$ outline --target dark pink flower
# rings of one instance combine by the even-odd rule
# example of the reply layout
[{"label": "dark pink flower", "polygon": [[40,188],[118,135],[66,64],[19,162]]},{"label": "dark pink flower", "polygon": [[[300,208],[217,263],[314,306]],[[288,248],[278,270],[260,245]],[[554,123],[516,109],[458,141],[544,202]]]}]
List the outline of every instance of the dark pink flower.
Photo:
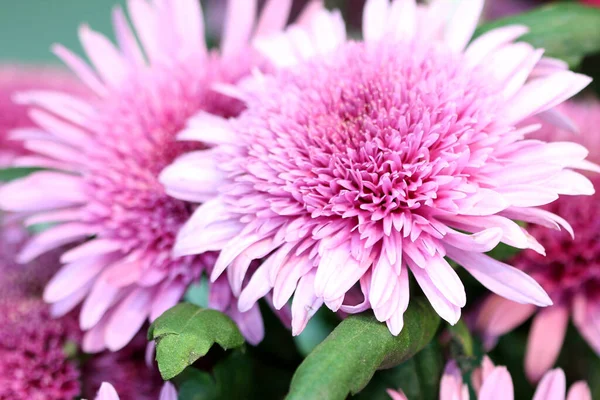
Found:
[{"label": "dark pink flower", "polygon": [[[511,26],[489,32],[469,44],[483,6],[483,1],[435,2],[419,9],[413,0],[371,0],[366,3],[363,28],[364,42],[347,40],[343,22],[338,12],[319,11],[305,27],[292,27],[285,33],[256,44],[281,70],[273,76],[258,75],[226,91],[246,101],[247,109],[239,118],[230,120],[205,113],[194,118],[179,137],[213,144],[215,148],[188,153],[163,172],[162,179],[171,194],[204,201],[218,187],[218,196],[202,204],[179,233],[175,251],[178,256],[221,250],[211,278],[217,279],[225,270],[241,311],[251,309],[257,300],[272,291],[276,308],[283,307],[292,296],[293,334],[298,334],[322,303],[334,311],[359,312],[369,308],[397,335],[403,327],[403,314],[409,303],[409,270],[437,312],[450,323],[456,323],[467,300],[463,284],[445,257],[455,260],[492,291],[519,302],[547,306],[552,302],[537,282],[520,270],[484,255],[500,242],[544,253],[543,247],[512,219],[554,224],[562,219],[538,208],[557,199],[560,194],[593,194],[592,182],[569,167],[579,165],[589,152],[583,147],[571,142],[558,146],[524,137],[538,126],[515,127],[531,115],[542,114],[587,86],[591,78],[567,71],[564,63],[541,57],[544,51],[513,41],[528,30],[521,26]],[[359,305],[345,303],[346,292],[359,284],[365,299]],[[248,271],[252,260],[265,259],[256,272]]]},{"label": "dark pink flower", "polygon": [[[479,311],[476,327],[486,338],[489,348],[494,344],[496,338],[514,329],[535,314],[529,338],[525,362],[525,369],[530,380],[537,381],[555,363],[563,343],[570,316],[582,335],[596,352],[600,355],[600,240],[600,194],[589,197],[562,198],[544,208],[544,212],[561,215],[572,227],[571,234],[575,231],[575,237],[557,229],[559,225],[547,226],[556,230],[546,229],[542,226],[532,226],[527,230],[546,250],[546,258],[530,251],[521,252],[512,262],[516,267],[534,277],[550,295],[554,306],[541,310],[532,305],[518,304],[496,296],[490,296]],[[533,138],[554,141],[557,146],[564,144],[563,140],[574,140],[591,149],[590,161],[600,162],[600,137],[597,132],[600,121],[600,104],[596,99],[582,102],[567,102],[557,109],[570,119],[581,132],[577,134],[546,125]],[[600,178],[591,178],[596,186],[600,184]],[[592,164],[583,164],[584,168],[591,168]]]},{"label": "dark pink flower", "polygon": [[72,318],[52,319],[47,306],[40,300],[16,296],[8,296],[0,299],[0,399],[56,400],[71,400],[80,393],[79,372],[75,362],[69,360],[64,348],[68,342],[77,343],[79,332],[76,321]]},{"label": "dark pink flower", "polygon": [[[233,83],[249,74],[252,68],[267,66],[266,60],[251,49],[249,43],[253,37],[278,31],[287,23],[290,1],[272,0],[267,4],[261,18],[256,22],[256,0],[231,0],[227,12],[224,37],[219,52],[206,49],[202,12],[197,0],[165,1],[128,0],[128,6],[135,33],[130,27],[122,10],[117,7],[113,15],[118,48],[103,36],[84,25],[79,31],[81,42],[94,68],[59,44],[53,50],[96,95],[93,99],[84,99],[57,92],[39,90],[19,95],[19,101],[34,107],[29,114],[39,128],[21,135],[27,147],[38,154],[21,162],[32,166],[53,168],[11,183],[0,189],[0,206],[7,210],[36,214],[27,223],[51,222],[57,225],[35,237],[20,254],[20,261],[26,262],[54,248],[81,240],[85,242],[63,254],[61,260],[65,265],[47,286],[44,299],[52,304],[53,315],[63,315],[81,302],[80,325],[87,332],[83,345],[85,351],[117,350],[126,345],[148,319],[152,320],[178,302],[185,290],[213,262],[214,254],[174,257],[171,252],[176,235],[193,210],[191,203],[169,197],[157,179],[159,172],[178,156],[189,150],[205,148],[203,144],[175,142],[175,135],[192,115],[201,110],[223,117],[236,116],[244,104],[215,92],[212,87],[218,83]],[[261,341],[263,333],[262,320],[257,306],[243,314],[234,309],[230,313],[251,343]],[[213,285],[221,299],[232,295],[228,285]]]}]

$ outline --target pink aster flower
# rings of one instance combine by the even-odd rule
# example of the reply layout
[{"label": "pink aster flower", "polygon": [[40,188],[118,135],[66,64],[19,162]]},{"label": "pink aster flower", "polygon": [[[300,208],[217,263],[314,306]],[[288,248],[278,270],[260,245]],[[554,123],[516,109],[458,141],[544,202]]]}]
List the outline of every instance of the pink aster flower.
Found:
[{"label": "pink aster flower", "polygon": [[[83,345],[85,351],[117,350],[126,345],[148,318],[153,320],[179,300],[189,283],[196,280],[215,258],[210,254],[173,258],[171,252],[177,232],[192,212],[190,203],[169,197],[157,179],[159,172],[186,150],[203,148],[203,144],[175,142],[175,133],[184,127],[187,118],[201,110],[223,117],[236,116],[243,107],[243,103],[214,92],[212,88],[215,83],[233,83],[248,74],[252,68],[267,66],[269,62],[249,48],[251,37],[272,33],[282,28],[287,20],[290,1],[272,0],[266,5],[259,20],[255,22],[256,0],[230,0],[221,51],[208,51],[205,44],[202,14],[198,0],[164,1],[129,0],[128,6],[135,33],[131,30],[121,9],[115,8],[113,17],[118,46],[84,25],[79,32],[81,42],[92,64],[91,68],[73,53],[58,44],[53,50],[96,95],[91,101],[60,92],[40,90],[21,94],[18,101],[35,107],[29,112],[38,129],[19,132],[26,146],[38,154],[16,162],[33,166],[53,168],[11,183],[0,190],[0,206],[7,210],[36,214],[27,223],[53,223],[57,225],[33,239],[20,254],[20,261],[26,262],[56,247],[83,240],[82,244],[64,253],[61,260],[65,265],[47,287],[43,298],[52,304],[53,315],[63,315],[81,302],[80,325],[87,332]],[[251,343],[261,341],[263,329],[258,306],[244,312],[230,311]],[[230,298],[228,285],[217,285],[215,299]],[[193,201],[203,200],[193,195]]]},{"label": "pink aster flower", "polygon": [[[105,382],[101,386],[94,400],[125,400],[126,398],[121,399],[119,395],[113,386],[109,383]],[[177,393],[175,388],[170,382],[166,382],[163,387],[157,400],[177,400]]]},{"label": "pink aster flower", "polygon": [[32,67],[16,65],[2,65],[0,69],[0,168],[4,168],[12,163],[15,157],[23,155],[27,153],[21,141],[10,140],[9,132],[18,128],[33,128],[36,124],[29,118],[27,108],[14,102],[13,98],[18,92],[31,89],[62,90],[71,93],[84,93],[83,87],[74,77],[62,70],[50,67]]},{"label": "pink aster flower", "polygon": [[[482,367],[475,371],[473,378],[473,385],[477,393],[477,400],[493,400],[498,399],[511,400],[515,397],[511,375],[505,367],[495,367],[488,357],[484,357]],[[566,395],[566,380],[564,372],[560,369],[556,369],[547,373],[538,386],[532,400],[571,400],[591,400],[591,393],[587,384],[583,381],[574,383]],[[462,374],[455,362],[451,361],[447,364],[441,382],[439,400],[470,400],[469,391],[467,385],[463,383]],[[387,390],[393,400],[408,400],[402,391]]]},{"label": "pink aster flower", "polygon": [[[513,41],[527,30],[523,26],[511,26],[489,32],[469,44],[483,5],[482,1],[435,1],[429,6],[417,6],[413,0],[369,0],[364,10],[364,42],[346,40],[344,25],[338,12],[320,11],[306,30],[292,26],[286,33],[257,45],[282,69],[273,76],[259,76],[227,91],[245,100],[248,108],[235,120],[200,113],[179,137],[215,144],[215,148],[193,152],[179,159],[161,174],[170,194],[195,193],[199,199],[209,194],[206,188],[219,188],[219,195],[200,206],[179,234],[175,252],[179,256],[221,249],[212,277],[216,280],[225,269],[241,311],[249,310],[259,298],[273,290],[274,305],[281,308],[292,296],[293,334],[298,334],[323,302],[329,309],[353,313],[372,308],[378,320],[386,322],[392,334],[400,333],[409,299],[409,270],[438,314],[451,323],[456,323],[466,302],[464,286],[446,258],[456,261],[491,291],[518,302],[546,306],[552,302],[544,291],[528,274],[485,255],[500,242],[543,253],[543,247],[512,219],[552,224],[562,219],[537,207],[556,200],[559,194],[593,194],[592,182],[569,167],[581,167],[588,150],[574,143],[549,144],[524,137],[539,126],[514,127],[524,119],[550,109],[588,85],[590,78],[566,70],[564,64],[541,57],[544,51]],[[365,298],[360,304],[344,302],[346,293],[358,284]],[[250,260],[265,259],[256,272],[248,273]]]},{"label": "pink aster flower", "polygon": [[79,331],[75,320],[70,318],[56,320],[51,318],[46,304],[39,300],[16,296],[8,296],[0,299],[0,399],[70,400],[80,394],[79,371],[75,363],[69,359],[64,350],[65,344],[70,341],[76,342],[79,338]]},{"label": "pink aster flower", "polygon": [[[496,296],[489,296],[478,312],[476,328],[484,337],[488,347],[492,347],[498,337],[511,331],[535,314],[529,336],[525,361],[525,369],[529,380],[536,381],[555,364],[562,346],[570,317],[581,334],[595,351],[600,355],[600,244],[597,239],[600,232],[600,195],[596,194],[591,197],[579,197],[568,199],[560,199],[546,207],[544,212],[558,214],[564,217],[574,228],[568,231],[576,234],[575,239],[569,234],[556,230],[549,230],[539,226],[530,226],[529,233],[546,248],[547,256],[543,257],[531,251],[523,251],[511,261],[516,267],[534,277],[550,295],[554,305],[541,310],[532,305],[518,304]],[[589,158],[595,162],[600,161],[600,139],[597,134],[597,128],[600,123],[600,104],[596,99],[583,102],[570,102],[563,105],[558,109],[578,126],[582,132],[578,135],[546,125],[536,134],[536,138],[556,141],[568,138],[578,141],[593,150]],[[595,185],[600,185],[600,179],[596,177],[592,179]]]}]

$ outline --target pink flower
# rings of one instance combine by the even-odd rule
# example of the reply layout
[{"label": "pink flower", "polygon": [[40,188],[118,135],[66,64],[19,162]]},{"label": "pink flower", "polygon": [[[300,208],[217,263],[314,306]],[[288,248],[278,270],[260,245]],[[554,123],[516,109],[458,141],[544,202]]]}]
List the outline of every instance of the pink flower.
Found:
[{"label": "pink flower", "polygon": [[[63,254],[61,260],[65,265],[47,286],[44,297],[51,304],[54,315],[63,315],[81,302],[80,325],[87,332],[83,344],[85,351],[118,350],[127,344],[147,319],[153,320],[179,300],[189,284],[212,264],[214,254],[173,258],[171,251],[177,232],[191,214],[192,204],[168,196],[157,179],[159,172],[184,151],[205,148],[201,143],[176,143],[174,134],[183,127],[188,117],[201,110],[225,117],[237,115],[243,107],[243,103],[214,92],[211,88],[217,83],[234,83],[256,67],[268,66],[266,60],[251,50],[248,43],[253,36],[273,33],[286,24],[290,1],[273,0],[268,3],[261,19],[255,22],[256,0],[230,0],[221,52],[207,50],[204,39],[204,24],[198,0],[164,1],[128,0],[128,6],[135,33],[130,28],[122,10],[116,7],[113,16],[118,47],[85,25],[78,31],[84,49],[93,65],[92,69],[73,53],[58,44],[53,50],[96,95],[91,101],[59,92],[38,90],[20,95],[18,101],[35,107],[29,114],[39,128],[20,134],[26,146],[38,154],[18,163],[58,170],[39,172],[0,188],[0,206],[7,210],[36,214],[27,223],[51,222],[57,225],[33,239],[20,254],[20,261],[26,262],[54,248],[84,239],[82,244]],[[263,329],[258,306],[244,313],[230,311],[251,343],[261,341]],[[227,285],[218,285],[217,298],[229,298],[231,294]]]},{"label": "pink flower", "polygon": [[[480,368],[473,373],[473,385],[477,393],[477,400],[493,400],[498,399],[511,400],[515,397],[511,375],[505,367],[495,367],[486,355]],[[571,387],[566,395],[566,380],[564,372],[560,369],[556,369],[547,373],[538,386],[532,400],[571,400],[591,400],[591,393],[587,384],[582,381],[576,382]],[[469,400],[469,391],[467,385],[463,383],[462,374],[455,362],[451,360],[446,367],[440,385],[439,400]],[[407,400],[406,396],[400,391],[389,390],[388,394],[395,400]]]},{"label": "pink flower", "polygon": [[[118,393],[115,389],[110,383],[104,382],[101,386],[94,400],[121,400]],[[170,382],[166,382],[163,387],[157,400],[177,400],[177,393],[175,388]]]},{"label": "pink flower", "polygon": [[39,300],[16,296],[8,296],[0,299],[0,399],[71,400],[80,394],[79,371],[75,363],[69,359],[64,350],[64,345],[70,341],[76,343],[79,338],[79,331],[75,320],[68,318],[56,320],[51,318],[46,304]]},{"label": "pink flower", "polygon": [[[340,13],[321,11],[306,30],[297,27],[257,45],[282,70],[273,76],[258,76],[226,91],[245,100],[248,107],[237,120],[200,113],[179,137],[214,144],[214,148],[190,152],[164,171],[161,178],[170,194],[193,193],[199,201],[214,193],[206,188],[219,187],[219,195],[200,206],[178,235],[176,255],[200,254],[206,251],[221,250],[211,278],[217,279],[225,269],[241,311],[245,311],[272,290],[275,307],[283,307],[292,296],[293,334],[298,334],[321,305],[353,314],[372,307],[378,320],[385,321],[393,334],[400,333],[409,299],[409,269],[438,314],[451,323],[456,323],[466,302],[464,286],[445,256],[462,265],[487,288],[514,301],[547,307],[552,300],[528,274],[484,255],[500,242],[543,253],[543,247],[511,219],[553,224],[562,219],[538,208],[557,199],[559,194],[593,194],[591,181],[568,167],[580,165],[588,151],[573,143],[554,145],[524,138],[538,126],[514,127],[525,118],[545,112],[588,85],[590,78],[566,70],[565,64],[542,57],[542,50],[513,41],[527,30],[522,25],[493,30],[469,44],[483,5],[482,1],[434,2],[429,6],[417,6],[413,0],[369,0],[364,13],[364,42],[347,40]],[[347,291],[359,284],[365,299],[359,304],[344,302]],[[257,258],[265,260],[245,285],[249,263]]]},{"label": "pink flower", "polygon": [[[571,235],[558,230],[558,225],[548,225],[555,231],[532,225],[528,231],[546,250],[547,256],[543,257],[531,251],[523,251],[512,261],[515,266],[535,278],[549,294],[554,306],[541,310],[532,305],[518,304],[496,296],[490,296],[484,303],[478,313],[475,328],[485,336],[488,348],[492,347],[498,337],[511,331],[535,314],[529,337],[525,361],[525,369],[529,380],[536,381],[555,363],[561,349],[570,317],[581,334],[595,351],[600,355],[600,247],[598,236],[600,229],[600,195],[596,194],[591,197],[562,198],[546,207],[544,212],[562,215],[574,227],[568,229],[570,233],[576,232],[575,240]],[[597,134],[597,128],[600,123],[600,103],[594,99],[583,102],[570,102],[563,105],[558,109],[581,129],[581,134],[573,134],[547,125],[535,135],[536,138],[554,141],[560,146],[560,140],[573,139],[593,150],[589,158],[595,162],[600,161],[600,140]],[[592,179],[595,185],[600,185],[600,179],[596,177]]]},{"label": "pink flower", "polygon": [[0,69],[0,168],[4,168],[10,165],[15,157],[28,154],[21,141],[10,140],[9,132],[16,129],[33,129],[35,125],[28,116],[27,108],[15,103],[13,99],[18,92],[31,89],[60,90],[71,93],[84,93],[83,86],[79,84],[75,78],[60,69],[49,67],[29,67],[21,65],[2,65]]}]

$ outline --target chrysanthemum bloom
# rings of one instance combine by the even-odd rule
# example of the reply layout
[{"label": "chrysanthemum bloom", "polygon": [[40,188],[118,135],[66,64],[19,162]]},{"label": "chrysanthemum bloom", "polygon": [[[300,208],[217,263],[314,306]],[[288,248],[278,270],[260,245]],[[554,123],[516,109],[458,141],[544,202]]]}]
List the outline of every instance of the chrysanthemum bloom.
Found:
[{"label": "chrysanthemum bloom", "polygon": [[[495,367],[489,358],[485,357],[481,366],[473,375],[473,385],[477,393],[477,400],[493,400],[498,399],[511,400],[515,397],[511,375],[505,367]],[[591,393],[587,384],[583,381],[574,383],[566,395],[566,380],[564,372],[560,369],[556,369],[547,373],[538,386],[532,400],[571,400],[591,400]],[[446,367],[440,385],[439,400],[470,400],[468,385],[463,383],[462,374],[455,362],[451,360]],[[393,400],[408,400],[402,391],[387,390]]]},{"label": "chrysanthemum bloom", "polygon": [[86,398],[93,398],[103,382],[110,382],[119,394],[121,400],[156,400],[159,396],[163,381],[155,365],[146,365],[147,343],[144,333],[140,333],[123,349],[116,352],[105,352],[93,355],[81,366],[82,396]]},{"label": "chrysanthemum bloom", "polygon": [[79,331],[75,320],[68,318],[57,320],[51,318],[46,304],[39,300],[16,296],[8,296],[0,299],[0,399],[71,400],[80,394],[79,372],[75,363],[69,359],[64,349],[66,343],[79,340]]},{"label": "chrysanthemum bloom", "polygon": [[[561,199],[546,207],[545,211],[563,216],[573,227],[575,238],[565,232],[550,230],[537,226],[531,226],[528,232],[546,248],[547,258],[530,251],[524,251],[511,261],[515,266],[535,278],[549,294],[555,305],[541,310],[532,305],[518,304],[493,295],[486,300],[478,312],[476,327],[484,336],[489,349],[495,342],[496,338],[514,329],[535,314],[529,337],[525,362],[525,369],[530,380],[536,381],[554,365],[562,346],[570,317],[582,335],[596,352],[600,355],[600,243],[598,239],[600,232],[600,195]],[[534,136],[539,139],[560,140],[570,137],[591,149],[590,159],[595,162],[600,161],[600,138],[597,134],[600,121],[600,103],[594,99],[583,102],[568,102],[559,108],[561,112],[572,120],[581,130],[579,135],[546,126]],[[595,185],[600,185],[600,179],[596,177],[592,179]]]},{"label": "chrysanthemum bloom", "polygon": [[[53,314],[62,315],[83,301],[80,317],[81,328],[88,331],[83,344],[85,351],[117,350],[127,344],[147,319],[153,320],[179,300],[189,283],[196,280],[213,259],[214,254],[173,258],[171,252],[177,232],[191,214],[191,203],[168,197],[157,179],[159,172],[184,151],[204,147],[201,143],[186,144],[175,141],[175,133],[182,129],[187,118],[200,110],[224,117],[236,116],[243,107],[243,103],[212,91],[213,84],[235,82],[255,68],[268,64],[264,58],[251,50],[248,42],[253,35],[265,35],[284,27],[290,1],[271,0],[266,6],[260,20],[255,24],[256,1],[232,0],[229,4],[225,32],[220,51],[208,51],[205,45],[202,15],[198,0],[162,1],[129,0],[128,7],[141,49],[120,8],[115,8],[114,19],[118,48],[101,35],[84,26],[80,29],[80,39],[94,69],[63,47],[55,46],[54,51],[95,93],[96,97],[89,101],[57,92],[37,91],[21,94],[18,100],[36,107],[29,114],[39,127],[36,131],[21,132],[26,146],[39,154],[27,160],[30,165],[58,170],[39,172],[3,187],[0,193],[0,206],[6,210],[35,213],[28,223],[52,222],[58,224],[34,238],[20,255],[20,260],[26,262],[53,248],[88,238],[83,244],[63,254],[62,261],[65,265],[45,289],[45,300],[53,304]],[[250,342],[255,343],[262,339],[263,329],[258,306],[242,314],[235,310],[231,313]],[[231,295],[227,285],[215,285],[211,294],[212,303],[219,304]],[[180,197],[197,202],[204,198],[180,192]]]},{"label": "chrysanthemum bloom", "polygon": [[[109,383],[105,382],[101,386],[94,400],[125,400],[125,397],[121,398],[113,386]],[[175,388],[170,382],[166,382],[163,387],[157,400],[177,400],[178,396]]]},{"label": "chrysanthemum bloom", "polygon": [[59,90],[71,93],[84,93],[83,87],[74,77],[62,70],[49,67],[32,67],[16,65],[2,65],[0,69],[0,168],[4,168],[12,163],[15,157],[23,155],[27,153],[21,141],[10,140],[9,132],[17,128],[33,128],[36,124],[29,118],[27,108],[14,102],[13,97],[17,92],[30,89]]},{"label": "chrysanthemum bloom", "polygon": [[[409,269],[438,314],[451,323],[456,322],[466,301],[464,286],[445,257],[455,260],[492,291],[518,302],[546,306],[552,303],[541,287],[529,276],[484,254],[501,242],[543,253],[543,248],[512,219],[555,225],[561,219],[536,207],[553,201],[561,194],[592,194],[591,181],[568,168],[580,166],[588,151],[573,143],[548,144],[523,137],[538,126],[515,127],[521,120],[554,107],[589,83],[590,78],[567,71],[562,63],[542,57],[542,50],[512,41],[527,30],[521,26],[512,26],[489,32],[468,45],[483,5],[481,1],[437,2],[418,8],[412,0],[369,0],[364,13],[364,42],[346,41],[344,25],[338,13],[319,12],[309,30],[294,29],[258,45],[282,70],[273,76],[258,76],[228,91],[246,100],[248,109],[238,118],[229,120],[205,114],[196,116],[180,137],[215,144],[216,148],[193,152],[175,162],[161,176],[170,193],[191,192],[203,197],[209,187],[219,188],[219,196],[202,204],[179,234],[175,251],[178,256],[222,249],[212,279],[226,271],[242,312],[251,308],[259,298],[273,290],[275,307],[282,307],[292,296],[293,334],[301,333],[309,318],[323,303],[334,311],[359,312],[372,307],[379,321],[386,321],[392,333],[399,334],[409,299]],[[344,303],[345,293],[359,283],[365,301],[358,305]],[[244,286],[250,260],[266,259]]]}]

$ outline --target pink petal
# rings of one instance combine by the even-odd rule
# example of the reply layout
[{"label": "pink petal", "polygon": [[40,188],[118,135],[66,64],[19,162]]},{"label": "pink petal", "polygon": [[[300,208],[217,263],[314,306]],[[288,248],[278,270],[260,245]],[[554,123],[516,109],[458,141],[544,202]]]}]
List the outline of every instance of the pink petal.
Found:
[{"label": "pink petal", "polygon": [[449,48],[454,51],[459,52],[463,51],[466,46],[469,42],[477,26],[481,14],[483,10],[484,0],[460,0],[454,15],[448,16],[449,20],[444,33],[444,41]]},{"label": "pink petal", "polygon": [[82,59],[61,45],[56,44],[52,46],[52,52],[64,62],[79,78],[86,85],[97,94],[100,96],[105,96],[108,92],[106,88],[93,69],[88,66]]},{"label": "pink petal", "polygon": [[382,22],[387,19],[389,2],[388,0],[367,0],[363,9],[363,20],[362,24],[363,28],[363,37],[366,42],[373,42],[382,39],[385,33],[385,24]]},{"label": "pink petal", "polygon": [[292,0],[268,0],[264,6],[259,20],[257,26],[255,36],[268,35],[278,32],[284,28],[288,19],[292,4]]},{"label": "pink petal", "polygon": [[123,243],[119,240],[105,239],[95,238],[64,253],[61,257],[61,262],[68,263],[78,261],[92,257],[100,256],[116,252],[122,249]]},{"label": "pink petal", "polygon": [[416,18],[417,6],[415,0],[394,0],[392,3],[387,23],[387,31],[395,38],[401,40],[408,40],[414,38],[416,31]]},{"label": "pink petal", "polygon": [[241,332],[249,343],[253,345],[256,345],[261,342],[264,336],[264,325],[258,304],[255,304],[249,311],[242,313],[238,311],[235,307],[230,310],[229,313],[231,317],[237,324]]},{"label": "pink petal", "polygon": [[165,382],[160,392],[159,399],[160,400],[176,400],[178,399],[178,395],[174,385],[173,384],[169,382]]},{"label": "pink petal", "polygon": [[123,55],[129,62],[133,66],[143,66],[145,63],[142,53],[139,47],[135,36],[131,30],[128,22],[121,7],[117,5],[113,10],[113,24],[116,38]]},{"label": "pink petal", "polygon": [[68,296],[50,305],[50,312],[52,316],[56,318],[61,317],[65,315],[71,311],[85,298],[89,291],[92,285],[92,282],[88,282],[87,284],[79,288],[75,292]]},{"label": "pink petal", "polygon": [[448,257],[459,263],[470,273],[487,288],[501,296],[519,303],[524,303],[545,306],[552,305],[552,301],[544,290],[533,278],[521,271],[508,265],[493,259],[485,254],[461,251],[449,246],[446,249]]},{"label": "pink petal", "polygon": [[91,30],[86,24],[79,28],[79,35],[81,43],[87,55],[104,81],[113,86],[117,86],[122,83],[126,77],[128,72],[128,68],[125,61],[114,46],[107,38],[100,34]]},{"label": "pink petal", "polygon": [[254,25],[257,8],[256,0],[230,0],[228,4],[224,31],[222,36],[221,51],[224,57],[230,57],[240,52],[248,42]]},{"label": "pink petal", "polygon": [[111,260],[104,257],[96,257],[65,265],[54,276],[46,286],[43,296],[44,301],[51,303],[56,302],[70,295],[78,289],[85,285],[96,277]]},{"label": "pink petal", "polygon": [[63,245],[74,242],[78,240],[86,237],[95,233],[96,228],[90,226],[77,223],[66,223],[46,230],[32,238],[21,251],[17,258],[18,263],[25,263],[29,262],[46,252],[57,248]]},{"label": "pink petal", "polygon": [[532,400],[561,400],[565,399],[566,391],[566,380],[564,372],[560,369],[555,369],[547,373],[546,373],[539,384]]},{"label": "pink petal", "polygon": [[479,331],[483,332],[487,335],[496,336],[501,336],[511,331],[524,322],[538,309],[530,304],[522,304],[511,301],[496,295],[490,295],[485,301],[479,311],[476,322],[476,326]]},{"label": "pink petal", "polygon": [[389,396],[390,396],[392,400],[408,400],[408,399],[402,390],[395,391],[395,390],[388,389],[387,392]]},{"label": "pink petal", "polygon": [[34,173],[24,178],[13,181],[0,187],[0,208],[16,212],[36,212],[50,210],[82,204],[87,201],[82,179],[78,177],[61,173],[53,172],[45,172],[44,171]]},{"label": "pink petal", "polygon": [[99,323],[105,314],[123,292],[122,290],[110,284],[101,276],[94,284],[89,294],[83,303],[79,318],[81,328],[85,330],[90,329]]},{"label": "pink petal", "polygon": [[166,311],[177,304],[185,292],[186,288],[186,285],[179,281],[175,281],[164,285],[157,293],[151,305],[150,322],[152,322]]},{"label": "pink petal", "polygon": [[107,348],[113,351],[119,350],[129,343],[145,322],[149,315],[152,296],[152,290],[148,289],[136,289],[127,296],[114,311],[106,327],[105,338]]},{"label": "pink petal", "polygon": [[465,51],[464,55],[469,65],[473,66],[478,64],[487,56],[498,48],[512,41],[528,32],[528,27],[519,25],[510,25],[508,26],[492,30],[479,37],[472,42]]},{"label": "pink petal", "polygon": [[566,400],[592,400],[592,397],[590,389],[586,382],[578,381],[571,386],[568,392]]},{"label": "pink petal", "polygon": [[225,144],[234,143],[236,139],[236,135],[227,120],[221,117],[212,115],[206,112],[200,111],[189,120],[187,128],[180,132],[177,136],[178,140],[184,140],[199,141],[204,143],[217,144]]},{"label": "pink petal", "polygon": [[161,54],[157,35],[160,31],[158,28],[158,21],[157,16],[152,7],[146,0],[128,0],[127,4],[130,16],[136,31],[138,37],[143,47],[145,53],[151,62],[158,60]]},{"label": "pink petal", "polygon": [[436,287],[433,283],[427,272],[410,261],[410,268],[413,275],[434,309],[443,319],[454,325],[460,318],[461,308],[451,303]]},{"label": "pink petal", "polygon": [[105,382],[103,382],[95,398],[95,400],[119,400],[119,397],[116,391],[113,386],[109,383]]},{"label": "pink petal", "polygon": [[295,336],[299,335],[304,329],[312,316],[316,313],[323,303],[323,299],[316,297],[314,290],[315,270],[313,269],[302,277],[299,281],[292,303],[292,334]]},{"label": "pink petal", "polygon": [[525,359],[525,369],[528,379],[533,382],[537,382],[555,363],[561,349],[565,336],[569,318],[569,313],[567,308],[560,306],[553,306],[540,311],[533,320],[529,335]]},{"label": "pink petal", "polygon": [[169,2],[172,11],[173,27],[176,32],[178,43],[183,48],[183,56],[194,53],[196,53],[204,55],[207,51],[206,46],[205,35],[204,18],[200,2],[193,0],[180,0],[178,1]]},{"label": "pink petal", "polygon": [[478,396],[478,400],[514,400],[514,391],[512,379],[508,370],[504,367],[496,367],[493,371],[484,381]]}]

